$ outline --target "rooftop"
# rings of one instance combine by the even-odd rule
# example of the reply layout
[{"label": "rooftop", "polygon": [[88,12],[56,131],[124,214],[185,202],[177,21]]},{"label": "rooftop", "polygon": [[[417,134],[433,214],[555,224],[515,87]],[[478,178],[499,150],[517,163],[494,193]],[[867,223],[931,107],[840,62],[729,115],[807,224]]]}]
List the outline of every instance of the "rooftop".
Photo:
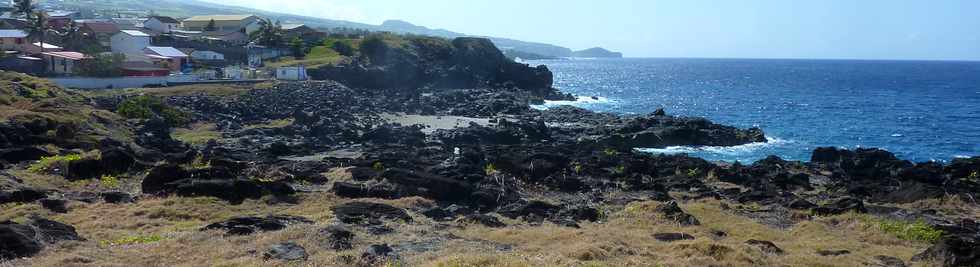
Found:
[{"label": "rooftop", "polygon": [[121,31],[116,24],[108,22],[84,22],[82,26],[84,28],[86,28],[96,33],[113,33]]},{"label": "rooftop", "polygon": [[123,30],[119,31],[121,32],[128,35],[138,37],[150,37],[149,35],[141,31],[135,30]]},{"label": "rooftop", "polygon": [[171,17],[165,16],[152,16],[148,19],[155,19],[163,23],[171,23],[175,24],[180,23],[179,21]]},{"label": "rooftop", "polygon": [[247,19],[255,15],[208,15],[206,16],[195,16],[184,20],[186,23],[187,21],[206,22],[211,20],[220,21],[239,21]]},{"label": "rooftop", "polygon": [[171,47],[165,47],[149,46],[151,47],[146,47],[146,50],[148,50],[156,54],[157,55],[167,57],[188,57],[188,55],[175,48]]},{"label": "rooftop", "polygon": [[283,30],[291,30],[306,26],[305,24],[282,24],[281,26]]},{"label": "rooftop", "polygon": [[74,60],[79,60],[83,59],[88,58],[87,56],[81,53],[77,52],[45,52],[40,54],[55,57],[64,58]]},{"label": "rooftop", "polygon": [[0,30],[0,38],[26,38],[28,35],[25,31],[21,30]]}]

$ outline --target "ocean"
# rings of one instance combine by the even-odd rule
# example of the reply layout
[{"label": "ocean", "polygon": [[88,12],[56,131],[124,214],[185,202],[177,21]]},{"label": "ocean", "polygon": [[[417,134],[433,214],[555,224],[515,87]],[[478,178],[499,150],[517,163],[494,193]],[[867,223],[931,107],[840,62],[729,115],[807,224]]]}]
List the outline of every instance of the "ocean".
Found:
[{"label": "ocean", "polygon": [[711,160],[752,162],[774,154],[785,159],[808,161],[813,148],[827,146],[852,149],[860,147],[887,149],[901,158],[918,162],[929,161],[947,161],[959,157],[980,156],[980,62],[815,60],[673,59],[579,59],[528,61],[533,65],[546,64],[555,74],[555,87],[562,91],[580,96],[579,101],[555,101],[534,108],[544,109],[558,105],[572,105],[599,111],[623,114],[648,114],[662,107],[671,115],[705,117],[715,122],[744,128],[758,126],[766,132],[770,142],[731,147],[672,147],[660,149],[637,148],[643,152],[671,154],[685,153]]}]

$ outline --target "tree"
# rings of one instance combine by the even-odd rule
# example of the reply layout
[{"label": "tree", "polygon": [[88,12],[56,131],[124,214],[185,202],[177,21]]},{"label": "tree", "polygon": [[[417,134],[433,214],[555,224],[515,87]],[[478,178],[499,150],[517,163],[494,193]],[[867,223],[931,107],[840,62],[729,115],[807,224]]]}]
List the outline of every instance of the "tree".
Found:
[{"label": "tree", "polygon": [[340,55],[350,57],[354,55],[354,47],[346,40],[334,40],[330,46],[329,47],[335,51]]},{"label": "tree", "polygon": [[45,36],[48,30],[47,20],[44,14],[40,12],[36,12],[31,16],[29,16],[29,22],[27,26],[28,36],[28,40],[38,40],[41,42],[42,50],[43,52],[43,44],[45,41]]},{"label": "tree", "polygon": [[292,54],[295,58],[301,58],[305,57],[306,53],[306,45],[303,39],[302,39],[298,37],[294,37],[289,43],[289,47]]},{"label": "tree", "polygon": [[215,31],[217,30],[217,26],[215,20],[213,19],[211,19],[206,26],[205,25],[204,31]]},{"label": "tree", "polygon": [[82,35],[80,28],[74,20],[70,21],[59,31],[57,33],[60,38],[61,43],[66,49],[76,51],[80,50],[83,46]]},{"label": "tree", "polygon": [[34,12],[34,6],[31,0],[14,0],[14,9],[13,13],[17,15],[22,15],[26,17],[30,17]]},{"label": "tree", "polygon": [[120,68],[125,60],[125,55],[117,53],[112,54],[100,54],[91,59],[83,60],[79,66],[79,74],[83,76],[98,77],[118,77],[122,75]]},{"label": "tree", "polygon": [[250,34],[250,39],[260,45],[271,47],[281,47],[284,43],[283,31],[280,23],[278,21],[274,23],[267,19],[259,19],[259,29]]},{"label": "tree", "polygon": [[360,47],[361,55],[365,57],[373,64],[383,64],[384,59],[387,52],[387,45],[385,42],[384,36],[381,34],[373,34],[366,37],[361,41]]}]

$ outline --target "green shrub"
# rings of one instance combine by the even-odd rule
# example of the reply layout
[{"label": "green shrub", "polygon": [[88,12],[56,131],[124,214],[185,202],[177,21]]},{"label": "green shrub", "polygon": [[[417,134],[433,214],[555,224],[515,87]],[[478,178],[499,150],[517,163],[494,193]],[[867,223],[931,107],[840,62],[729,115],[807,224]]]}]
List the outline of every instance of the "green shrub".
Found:
[{"label": "green shrub", "polygon": [[156,97],[143,95],[127,99],[121,103],[117,109],[117,113],[127,118],[136,119],[149,119],[155,116],[159,116],[172,125],[184,125],[189,121],[187,114],[175,108],[168,106],[160,99]]},{"label": "green shrub", "polygon": [[100,179],[100,183],[103,187],[111,189],[115,189],[120,187],[120,181],[116,176],[108,175],[102,175]]},{"label": "green shrub", "polygon": [[55,169],[68,167],[67,166],[68,163],[82,159],[82,155],[78,154],[71,154],[67,155],[55,156],[47,157],[43,157],[38,161],[32,164],[28,167],[28,171],[36,173],[44,173],[52,171]]},{"label": "green shrub", "polygon": [[486,175],[489,176],[495,175],[499,173],[499,171],[495,165],[494,163],[489,163],[489,164],[485,166],[484,170]]},{"label": "green shrub", "polygon": [[687,171],[687,175],[689,178],[693,178],[698,176],[700,173],[700,169],[698,168],[694,168],[696,169],[690,169]]},{"label": "green shrub", "polygon": [[619,152],[616,149],[612,148],[608,148],[603,151],[603,152],[606,156],[610,156],[610,157],[618,155]]},{"label": "green shrub", "polygon": [[383,163],[379,161],[374,163],[373,162],[372,168],[375,170],[380,172],[385,170],[385,167]]},{"label": "green shrub", "polygon": [[876,228],[882,231],[893,235],[900,239],[912,241],[919,241],[933,243],[938,241],[944,235],[943,231],[921,221],[911,222],[892,220],[876,220],[871,224]]}]

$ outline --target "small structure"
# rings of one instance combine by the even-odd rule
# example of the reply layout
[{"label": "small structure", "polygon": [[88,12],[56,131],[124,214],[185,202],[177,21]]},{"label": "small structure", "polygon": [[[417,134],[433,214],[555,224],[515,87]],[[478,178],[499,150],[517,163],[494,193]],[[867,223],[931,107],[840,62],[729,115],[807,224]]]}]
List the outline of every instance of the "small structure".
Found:
[{"label": "small structure", "polygon": [[45,70],[45,66],[44,61],[40,58],[21,55],[20,56],[14,55],[8,55],[8,56],[0,58],[0,69],[4,70],[13,71],[34,75],[42,75]]},{"label": "small structure", "polygon": [[48,26],[53,29],[59,29],[63,28],[70,22],[75,19],[80,19],[80,13],[75,11],[65,11],[59,10],[57,11],[50,11],[46,12],[46,22]]},{"label": "small structure", "polygon": [[287,41],[295,38],[299,38],[306,42],[316,42],[326,37],[326,33],[318,31],[303,24],[282,24],[283,35]]},{"label": "small structure", "polygon": [[163,47],[149,46],[144,49],[145,55],[157,62],[162,66],[168,68],[174,72],[180,72],[183,67],[184,66],[189,64],[189,56],[177,49],[172,47]]},{"label": "small structure", "polygon": [[303,81],[308,79],[308,75],[304,66],[292,66],[290,67],[281,67],[277,68],[276,73],[276,79],[280,80],[297,81]]},{"label": "small structure", "polygon": [[[193,31],[207,31],[230,32],[242,32],[247,34],[256,31],[259,27],[258,23],[259,17],[252,15],[209,15],[207,16],[195,16],[182,21],[182,26],[184,30]],[[208,29],[209,24],[213,21],[214,23],[214,29]]]},{"label": "small structure", "polygon": [[111,47],[111,37],[120,32],[120,28],[115,24],[110,22],[98,21],[87,21],[83,22],[79,29],[83,34],[95,39],[102,47]]},{"label": "small structure", "polygon": [[91,58],[81,53],[75,52],[44,52],[40,54],[46,63],[46,71],[50,74],[56,74],[67,75],[74,74],[76,66],[79,66],[82,61]]},{"label": "small structure", "polygon": [[150,36],[140,31],[132,30],[123,30],[111,37],[111,51],[115,53],[134,54],[142,54],[144,49],[150,46]]},{"label": "small structure", "polygon": [[22,30],[0,30],[0,50],[7,50],[22,51],[24,46],[27,42],[28,33]]},{"label": "small structure", "polygon": [[175,30],[180,30],[180,22],[172,17],[162,16],[150,16],[143,24],[144,27],[150,30],[162,33],[171,33]]},{"label": "small structure", "polygon": [[112,18],[111,23],[115,24],[121,30],[139,30],[144,28],[145,19],[137,18]]},{"label": "small structure", "polygon": [[210,61],[221,61],[225,60],[225,58],[223,54],[213,51],[202,51],[198,50],[200,51],[193,51],[190,55],[193,60]]}]

